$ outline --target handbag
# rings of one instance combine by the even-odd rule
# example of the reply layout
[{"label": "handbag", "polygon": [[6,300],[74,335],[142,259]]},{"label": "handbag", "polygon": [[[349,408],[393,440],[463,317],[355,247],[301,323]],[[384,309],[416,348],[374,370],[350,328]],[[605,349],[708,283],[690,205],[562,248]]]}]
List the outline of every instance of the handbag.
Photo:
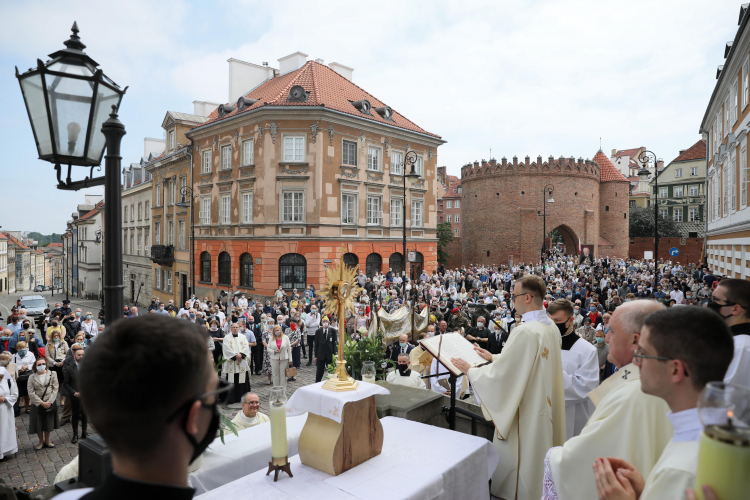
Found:
[{"label": "handbag", "polygon": [[297,368],[295,367],[290,367],[285,369],[285,376],[288,378],[297,376]]},{"label": "handbag", "polygon": [[[37,413],[44,414],[49,413],[53,413],[57,411],[57,404],[56,400],[52,402],[49,408],[45,408],[41,405],[37,406]],[[43,402],[45,397],[48,389],[51,383],[52,377],[57,375],[50,371],[48,374],[49,378],[48,383],[45,389],[41,398]]]}]

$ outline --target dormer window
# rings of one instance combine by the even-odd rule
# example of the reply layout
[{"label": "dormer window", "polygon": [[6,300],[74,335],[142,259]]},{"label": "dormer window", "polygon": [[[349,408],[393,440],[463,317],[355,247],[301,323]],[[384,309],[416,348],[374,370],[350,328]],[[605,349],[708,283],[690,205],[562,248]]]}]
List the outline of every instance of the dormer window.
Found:
[{"label": "dormer window", "polygon": [[374,108],[375,110],[382,118],[386,120],[393,121],[393,113],[392,109],[388,106],[386,106],[382,107]]},{"label": "dormer window", "polygon": [[169,148],[170,150],[174,150],[175,148],[175,132],[174,130],[170,130],[169,133]]},{"label": "dormer window", "polygon": [[361,100],[352,102],[352,105],[359,110],[362,114],[371,115],[371,105],[369,101],[365,99]]},{"label": "dormer window", "polygon": [[299,85],[295,85],[291,87],[288,95],[287,102],[307,102],[309,94],[310,93],[305,91],[304,87]]}]

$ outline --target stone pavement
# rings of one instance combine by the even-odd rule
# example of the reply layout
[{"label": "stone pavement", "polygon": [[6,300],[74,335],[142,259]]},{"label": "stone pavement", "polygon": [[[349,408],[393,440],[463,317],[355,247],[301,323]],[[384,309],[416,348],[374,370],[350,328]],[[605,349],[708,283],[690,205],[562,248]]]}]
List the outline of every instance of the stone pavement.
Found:
[{"label": "stone pavement", "polygon": [[[28,434],[29,417],[22,408],[21,416],[15,419],[19,451],[11,458],[0,459],[0,479],[13,486],[35,489],[53,484],[56,474],[78,454],[78,446],[70,443],[72,436],[72,424],[67,424],[51,433],[51,442],[57,446],[51,449],[47,448],[37,451],[32,447],[39,442],[37,436]],[[260,396],[261,412],[268,414],[269,406],[270,386],[266,375],[258,376],[253,375],[251,381],[251,390]],[[306,367],[306,360],[302,358],[302,364],[295,382],[288,382],[287,389],[288,398],[298,388],[315,382],[315,366]],[[240,403],[220,408],[221,413],[232,419],[239,410]],[[89,425],[89,431],[92,435],[96,431]],[[63,411],[59,410],[60,417]]]}]

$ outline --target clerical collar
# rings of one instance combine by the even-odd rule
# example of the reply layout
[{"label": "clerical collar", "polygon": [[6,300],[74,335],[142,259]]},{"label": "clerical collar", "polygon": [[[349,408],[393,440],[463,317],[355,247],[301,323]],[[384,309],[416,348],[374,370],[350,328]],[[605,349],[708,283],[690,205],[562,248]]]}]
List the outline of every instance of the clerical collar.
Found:
[{"label": "clerical collar", "polygon": [[703,428],[701,421],[699,420],[697,407],[675,413],[671,412],[667,413],[667,417],[672,425],[674,430],[672,442],[681,442],[698,441]]},{"label": "clerical collar", "polygon": [[158,498],[162,500],[191,500],[195,493],[195,488],[153,483],[137,481],[119,476],[114,473],[110,473],[100,487],[80,498],[88,500],[104,499],[109,500],[129,500],[135,498]]},{"label": "clerical collar", "polygon": [[747,323],[742,323],[734,325],[730,327],[730,331],[733,336],[744,335],[750,335],[750,322],[745,322]]},{"label": "clerical collar", "polygon": [[533,321],[537,321],[543,324],[548,325],[552,325],[554,324],[550,318],[549,318],[545,309],[541,309],[537,310],[529,311],[522,315],[522,321],[525,323]]},{"label": "clerical collar", "polygon": [[561,337],[562,340],[561,347],[562,350],[570,350],[573,346],[580,338],[573,329],[571,332]]},{"label": "clerical collar", "polygon": [[259,413],[258,413],[253,417],[248,417],[243,413],[245,412],[240,412],[240,418],[244,423],[249,424],[256,424],[259,418]]}]

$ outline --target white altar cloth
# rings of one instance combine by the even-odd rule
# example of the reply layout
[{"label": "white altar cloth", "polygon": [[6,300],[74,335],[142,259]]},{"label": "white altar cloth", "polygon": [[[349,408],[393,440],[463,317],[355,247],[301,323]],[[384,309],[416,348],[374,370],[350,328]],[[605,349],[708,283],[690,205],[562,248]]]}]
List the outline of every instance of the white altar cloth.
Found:
[{"label": "white altar cloth", "polygon": [[[381,420],[384,431],[384,443],[381,455],[355,468],[335,477],[301,464],[297,455],[290,458],[291,468],[294,478],[290,478],[282,471],[277,482],[273,483],[273,472],[266,477],[267,467],[201,495],[200,500],[221,500],[247,498],[262,498],[266,500],[316,500],[360,499],[417,500],[428,499],[451,500],[489,500],[489,479],[499,460],[498,452],[489,440],[394,417],[386,417]],[[399,465],[394,470],[387,470],[389,461]]]},{"label": "white altar cloth", "polygon": [[[225,445],[221,442],[220,438],[216,438],[204,453],[201,467],[188,476],[189,485],[196,490],[197,496],[243,477],[267,466],[271,458],[271,428],[269,422],[238,431],[239,437],[228,431],[225,432]],[[307,414],[287,418],[287,438],[289,456],[297,455],[298,451],[299,436],[307,419]]]},{"label": "white altar cloth", "polygon": [[342,414],[343,406],[348,402],[358,401],[377,394],[391,394],[388,390],[379,385],[360,381],[357,389],[353,391],[335,392],[322,389],[325,381],[302,387],[296,390],[287,403],[287,416],[298,415],[309,412],[328,418],[340,423]]}]

